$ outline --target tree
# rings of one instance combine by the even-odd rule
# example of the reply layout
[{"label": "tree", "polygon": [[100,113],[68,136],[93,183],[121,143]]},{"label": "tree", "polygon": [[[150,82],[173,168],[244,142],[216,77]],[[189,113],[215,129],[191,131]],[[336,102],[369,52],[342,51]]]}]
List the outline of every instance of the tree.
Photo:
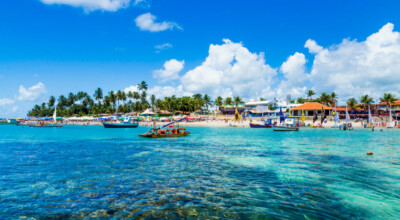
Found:
[{"label": "tree", "polygon": [[76,97],[73,93],[69,93],[67,101],[67,106],[69,107],[73,105],[76,99]]},{"label": "tree", "polygon": [[213,102],[211,101],[211,97],[209,95],[205,94],[203,97],[204,103],[206,106],[208,112],[209,106],[212,106]]},{"label": "tree", "polygon": [[313,90],[308,90],[307,93],[307,97],[311,99],[312,99],[312,96],[316,94]]},{"label": "tree", "polygon": [[361,96],[360,101],[363,105],[363,109],[365,110],[367,106],[368,106],[374,102],[373,98],[368,96],[369,95],[363,95],[365,96]]},{"label": "tree", "polygon": [[146,82],[144,81],[143,81],[137,85],[139,91],[146,90],[148,89],[148,86]]},{"label": "tree", "polygon": [[154,109],[156,102],[156,98],[154,94],[152,95],[151,95],[150,99],[151,103],[151,107]]},{"label": "tree", "polygon": [[243,102],[241,97],[239,96],[235,96],[234,99],[235,106],[237,107],[239,103]]},{"label": "tree", "polygon": [[384,96],[378,100],[380,100],[380,102],[386,103],[386,108],[387,112],[389,111],[389,107],[391,102],[393,102],[397,100],[394,95],[393,95],[390,93],[384,93]]},{"label": "tree", "polygon": [[331,96],[324,92],[323,92],[319,98],[321,103],[327,105],[332,102]]},{"label": "tree", "polygon": [[134,92],[133,93],[133,97],[135,100],[139,100],[140,98],[140,96],[138,92],[136,91]]},{"label": "tree", "polygon": [[336,101],[338,97],[336,93],[334,92],[332,92],[330,96],[331,96],[331,100],[332,102],[336,102]]},{"label": "tree", "polygon": [[260,98],[260,101],[266,101],[266,99],[264,98]]},{"label": "tree", "polygon": [[220,109],[223,104],[223,98],[220,96],[218,96],[215,101],[215,105],[219,107]]},{"label": "tree", "polygon": [[94,94],[94,98],[98,101],[102,100],[103,98],[103,92],[101,88],[97,88]]},{"label": "tree", "polygon": [[55,97],[54,96],[50,96],[49,100],[48,105],[50,108],[54,106],[55,102]]},{"label": "tree", "polygon": [[229,105],[233,105],[233,101],[231,97],[227,97],[224,102],[225,107],[226,106]]},{"label": "tree", "polygon": [[347,104],[351,109],[355,109],[356,105],[357,107],[357,102],[355,98],[350,98],[347,103]]}]

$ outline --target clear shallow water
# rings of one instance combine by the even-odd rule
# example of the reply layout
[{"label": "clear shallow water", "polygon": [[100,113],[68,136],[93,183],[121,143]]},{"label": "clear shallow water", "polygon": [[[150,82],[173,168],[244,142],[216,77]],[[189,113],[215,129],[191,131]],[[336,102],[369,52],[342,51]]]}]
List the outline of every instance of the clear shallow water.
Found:
[{"label": "clear shallow water", "polygon": [[[149,128],[125,129],[106,129],[95,126],[72,126],[60,128],[33,128],[13,126],[0,126],[0,219],[17,218],[148,218],[197,218],[208,219],[212,217],[231,219],[347,219],[351,218],[366,219],[396,219],[400,214],[400,130],[372,131],[368,130],[342,131],[327,129],[305,129],[294,133],[274,132],[270,129],[212,128],[188,128],[193,133],[186,138],[163,139],[140,139],[137,134],[146,132]],[[373,156],[366,156],[367,151],[375,152]]]}]

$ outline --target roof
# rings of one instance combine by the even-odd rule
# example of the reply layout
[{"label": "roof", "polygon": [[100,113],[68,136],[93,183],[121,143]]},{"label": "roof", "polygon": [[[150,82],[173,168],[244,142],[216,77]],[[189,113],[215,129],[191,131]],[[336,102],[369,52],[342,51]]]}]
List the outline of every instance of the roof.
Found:
[{"label": "roof", "polygon": [[245,106],[254,105],[267,105],[271,103],[270,101],[249,101],[251,102],[247,102],[246,101]]},{"label": "roof", "polygon": [[322,104],[315,102],[306,102],[305,104],[298,106],[294,108],[290,109],[290,111],[299,110],[321,110],[323,108],[325,110],[332,110],[332,108]]},{"label": "roof", "polygon": [[[397,100],[395,101],[388,103],[391,105],[400,105],[400,100]],[[378,104],[376,105],[387,105],[387,103],[385,102],[383,102]]]}]

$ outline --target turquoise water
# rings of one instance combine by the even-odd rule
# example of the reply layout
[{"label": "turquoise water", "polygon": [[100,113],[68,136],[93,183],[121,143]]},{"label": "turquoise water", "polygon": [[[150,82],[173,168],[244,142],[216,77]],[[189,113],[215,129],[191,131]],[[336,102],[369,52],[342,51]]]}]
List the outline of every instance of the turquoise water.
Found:
[{"label": "turquoise water", "polygon": [[[148,128],[140,127],[136,129],[106,129],[96,126],[69,126],[61,128],[33,128],[13,126],[0,126],[0,219],[23,218],[158,218],[195,218],[208,219],[212,217],[228,219],[376,219],[396,219],[400,214],[400,130],[371,131],[367,130],[343,131],[328,129],[305,129],[294,133],[274,132],[270,129],[217,128],[188,128],[192,133],[189,137],[168,139],[140,139],[137,134],[146,132]],[[374,156],[366,155],[370,150]]]}]

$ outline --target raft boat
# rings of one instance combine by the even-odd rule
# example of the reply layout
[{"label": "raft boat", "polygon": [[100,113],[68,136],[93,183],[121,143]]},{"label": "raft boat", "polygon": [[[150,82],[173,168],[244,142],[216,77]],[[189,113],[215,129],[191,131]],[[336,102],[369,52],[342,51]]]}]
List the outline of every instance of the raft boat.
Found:
[{"label": "raft boat", "polygon": [[191,133],[185,128],[179,128],[179,125],[176,129],[174,125],[174,124],[181,121],[188,119],[186,118],[187,117],[183,118],[165,125],[160,128],[158,127],[154,127],[148,132],[144,134],[140,134],[139,136],[141,137],[150,138],[161,138],[178,137],[182,137],[187,136]]}]

